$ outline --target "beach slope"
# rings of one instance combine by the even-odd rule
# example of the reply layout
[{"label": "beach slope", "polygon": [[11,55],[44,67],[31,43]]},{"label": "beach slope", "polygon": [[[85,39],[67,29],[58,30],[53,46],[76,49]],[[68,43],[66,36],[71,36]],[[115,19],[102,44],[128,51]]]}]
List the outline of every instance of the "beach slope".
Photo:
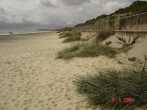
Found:
[{"label": "beach slope", "polygon": [[121,67],[113,60],[102,56],[97,58],[76,58],[69,61],[65,61],[61,59],[55,59],[58,52],[70,44],[63,44],[57,33],[53,32],[48,33],[20,35],[16,35],[17,38],[0,41],[0,110],[90,110],[90,108],[85,104],[85,100],[77,93],[76,94],[75,86],[72,82],[80,75],[86,75],[94,72],[98,69],[111,68],[117,68]]}]

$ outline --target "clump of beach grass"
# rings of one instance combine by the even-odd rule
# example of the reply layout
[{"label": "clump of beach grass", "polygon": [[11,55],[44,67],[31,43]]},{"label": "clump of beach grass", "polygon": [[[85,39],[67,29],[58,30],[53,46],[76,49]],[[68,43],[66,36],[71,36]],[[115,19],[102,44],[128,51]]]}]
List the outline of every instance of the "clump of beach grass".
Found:
[{"label": "clump of beach grass", "polygon": [[112,70],[100,72],[98,72],[98,74],[94,76],[81,77],[79,78],[74,82],[77,87],[77,92],[86,97],[87,97],[89,104],[96,106],[99,106],[109,108],[113,108],[113,110],[134,110],[136,106],[137,107],[141,107],[147,105],[147,81],[146,83],[147,77],[147,73],[145,70],[145,64],[143,68],[143,69],[137,71],[134,69],[132,69],[124,71]]},{"label": "clump of beach grass", "polygon": [[58,38],[64,38],[68,37],[72,35],[71,31],[63,31],[65,32],[61,32],[59,35],[60,37]]},{"label": "clump of beach grass", "polygon": [[65,43],[68,42],[78,41],[81,40],[81,33],[76,31],[66,31],[68,32],[64,32],[60,34],[60,38],[65,38],[63,42]]},{"label": "clump of beach grass", "polygon": [[58,51],[57,58],[62,59],[72,59],[70,58],[74,57],[75,52],[81,47],[79,45],[76,45],[72,46],[70,48],[66,48],[59,52]]},{"label": "clump of beach grass", "polygon": [[103,56],[107,56],[112,58],[115,57],[116,53],[117,55],[117,50],[114,49],[110,47],[103,45],[98,44],[100,45],[98,45],[94,43],[89,43],[85,42],[87,43],[83,43],[77,44],[75,45],[65,49],[58,53],[58,54],[57,58],[68,59],[70,59],[74,57],[92,57]]}]

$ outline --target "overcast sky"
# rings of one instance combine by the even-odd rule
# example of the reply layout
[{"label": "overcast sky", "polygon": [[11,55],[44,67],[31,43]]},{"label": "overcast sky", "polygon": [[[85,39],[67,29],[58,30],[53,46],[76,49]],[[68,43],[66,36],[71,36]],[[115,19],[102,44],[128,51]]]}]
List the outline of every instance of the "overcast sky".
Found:
[{"label": "overcast sky", "polygon": [[71,25],[76,24],[97,16],[101,14],[107,14],[112,12],[116,10],[117,9],[130,5],[134,0],[0,0],[0,29],[9,28],[27,27],[40,26],[47,26],[51,28]]}]

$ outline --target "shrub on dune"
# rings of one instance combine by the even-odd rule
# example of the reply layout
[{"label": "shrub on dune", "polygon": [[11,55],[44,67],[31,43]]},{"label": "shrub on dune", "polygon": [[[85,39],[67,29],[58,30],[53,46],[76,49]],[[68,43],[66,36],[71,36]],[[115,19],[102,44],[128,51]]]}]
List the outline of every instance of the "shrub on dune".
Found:
[{"label": "shrub on dune", "polygon": [[117,53],[118,52],[114,49],[110,47],[102,45],[97,45],[93,43],[82,43],[84,44],[79,44],[72,46],[69,48],[65,49],[58,53],[58,58],[69,59],[75,57],[93,57],[102,56],[115,57],[115,56]]},{"label": "shrub on dune", "polygon": [[144,68],[142,71],[118,71],[113,70],[109,71],[105,71],[100,73],[96,76],[81,77],[74,83],[76,84],[78,93],[79,93],[87,97],[88,100],[91,105],[113,108],[113,110],[133,110],[136,108],[134,107],[143,106],[147,104],[147,80],[147,73]]},{"label": "shrub on dune", "polygon": [[59,52],[58,53],[57,58],[66,59],[70,59],[74,56],[75,52],[79,49],[80,46],[79,45],[75,45],[69,48],[67,48]]},{"label": "shrub on dune", "polygon": [[92,57],[101,56],[114,57],[116,54],[117,53],[116,50],[110,47],[102,45],[90,44],[85,44],[83,45],[82,45],[77,55],[77,57]]},{"label": "shrub on dune", "polygon": [[63,32],[59,34],[60,38],[65,38],[63,42],[69,42],[81,40],[81,33],[76,31],[67,31]]},{"label": "shrub on dune", "polygon": [[66,36],[63,42],[65,43],[68,42],[78,41],[81,40],[81,33],[76,31],[72,31],[69,33],[68,34],[67,36],[66,34],[67,38]]},{"label": "shrub on dune", "polygon": [[71,36],[73,34],[69,31],[65,31],[67,32],[62,32],[58,35],[61,37],[58,38],[65,38]]}]

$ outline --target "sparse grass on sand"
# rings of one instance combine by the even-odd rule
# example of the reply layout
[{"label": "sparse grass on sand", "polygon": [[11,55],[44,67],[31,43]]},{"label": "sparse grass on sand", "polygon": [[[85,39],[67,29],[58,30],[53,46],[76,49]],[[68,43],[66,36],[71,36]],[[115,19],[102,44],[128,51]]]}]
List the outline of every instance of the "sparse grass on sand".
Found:
[{"label": "sparse grass on sand", "polygon": [[77,92],[87,97],[88,100],[91,105],[98,106],[113,108],[113,110],[134,110],[136,106],[137,107],[144,106],[147,104],[147,81],[146,83],[147,77],[147,72],[143,71],[140,72],[139,70],[138,72],[131,70],[133,71],[119,71],[111,70],[113,71],[109,71],[99,72],[97,76],[93,76],[81,77],[77,80],[76,79],[75,84],[77,87]]},{"label": "sparse grass on sand", "polygon": [[81,33],[76,31],[66,31],[68,32],[63,32],[60,34],[60,38],[65,38],[63,42],[65,43],[70,42],[77,41],[81,40]]},{"label": "sparse grass on sand", "polygon": [[69,48],[67,48],[58,53],[58,54],[57,58],[66,59],[70,59],[74,57],[93,57],[100,56],[104,56],[113,57],[111,58],[115,57],[115,56],[117,53],[118,52],[114,49],[110,47],[102,45],[98,45],[94,43],[84,43],[80,44],[77,44],[73,46],[72,46]]},{"label": "sparse grass on sand", "polygon": [[70,31],[66,31],[64,32],[60,32],[59,36],[61,36],[58,38],[65,38],[72,35]]}]

